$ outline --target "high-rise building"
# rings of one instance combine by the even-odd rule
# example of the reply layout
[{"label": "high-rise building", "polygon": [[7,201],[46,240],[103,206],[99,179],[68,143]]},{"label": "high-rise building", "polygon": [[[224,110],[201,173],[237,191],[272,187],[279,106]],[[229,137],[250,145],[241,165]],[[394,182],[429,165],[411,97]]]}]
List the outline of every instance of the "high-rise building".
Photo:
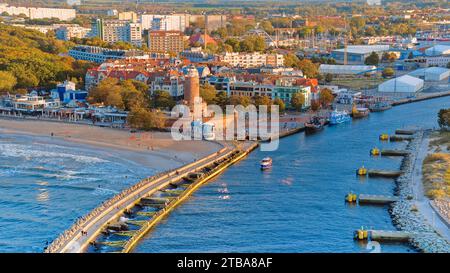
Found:
[{"label": "high-rise building", "polygon": [[187,103],[187,104],[192,110],[197,97],[198,99],[200,96],[200,91],[199,76],[198,71],[195,67],[195,66],[192,65],[187,68],[187,72],[185,76],[184,87],[184,99]]},{"label": "high-rise building", "polygon": [[162,52],[166,53],[170,52],[174,53],[178,53],[184,50],[184,36],[182,32],[178,31],[150,31],[148,37],[148,47],[151,52]]},{"label": "high-rise building", "polygon": [[137,46],[142,46],[142,29],[140,24],[124,20],[115,20],[95,19],[92,30],[94,35],[100,38],[104,41],[111,43],[115,43],[121,41],[127,42]]},{"label": "high-rise building", "polygon": [[29,18],[32,19],[55,18],[57,18],[62,21],[69,21],[75,19],[76,15],[76,10],[74,9],[47,8],[26,7],[22,7],[10,6],[4,3],[0,3],[0,13],[6,13],[10,15],[15,15],[15,16],[23,14]]},{"label": "high-rise building", "polygon": [[119,20],[126,20],[135,23],[137,23],[138,19],[138,15],[134,12],[130,11],[131,12],[121,12],[118,14]]},{"label": "high-rise building", "polygon": [[174,31],[179,31],[184,32],[186,28],[189,24],[185,14],[165,15],[143,14],[140,18],[140,22],[142,26],[143,30],[147,30]]}]

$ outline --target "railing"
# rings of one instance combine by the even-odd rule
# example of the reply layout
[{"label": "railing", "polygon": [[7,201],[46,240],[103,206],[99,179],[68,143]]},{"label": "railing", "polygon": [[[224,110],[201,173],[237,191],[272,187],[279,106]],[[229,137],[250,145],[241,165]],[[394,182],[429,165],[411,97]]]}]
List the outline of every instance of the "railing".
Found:
[{"label": "railing", "polygon": [[173,175],[179,175],[183,171],[195,165],[210,159],[222,153],[228,149],[224,147],[221,150],[199,160],[178,168],[161,173],[152,177],[144,179],[131,187],[124,190],[110,199],[106,201],[86,215],[78,219],[73,226],[64,232],[59,236],[46,248],[45,253],[57,252],[59,251],[79,234],[87,225],[91,225],[91,223],[96,218],[102,217],[111,211],[111,209],[123,203],[133,196],[132,194],[159,181],[164,178],[168,178]]}]

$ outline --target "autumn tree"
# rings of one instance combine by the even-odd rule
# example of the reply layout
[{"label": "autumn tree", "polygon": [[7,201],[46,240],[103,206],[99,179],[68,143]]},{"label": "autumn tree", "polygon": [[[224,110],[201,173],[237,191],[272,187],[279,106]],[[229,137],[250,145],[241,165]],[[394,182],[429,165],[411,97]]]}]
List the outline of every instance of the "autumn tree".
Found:
[{"label": "autumn tree", "polygon": [[217,91],[216,88],[208,83],[205,84],[200,86],[200,96],[203,100],[205,102],[208,104],[214,104],[217,95]]},{"label": "autumn tree", "polygon": [[11,92],[15,86],[17,82],[17,80],[15,76],[11,73],[7,71],[0,71],[0,93],[2,93]]},{"label": "autumn tree", "polygon": [[327,106],[333,102],[334,102],[334,97],[331,90],[327,88],[325,88],[320,91],[320,93],[319,100],[322,105],[323,106]]},{"label": "autumn tree", "polygon": [[128,113],[127,121],[128,125],[132,128],[144,130],[159,129],[164,128],[165,124],[165,119],[164,115],[160,112],[154,111],[140,107],[135,107]]},{"label": "autumn tree", "polygon": [[273,101],[273,105],[278,105],[279,107],[279,112],[284,112],[286,108],[286,106],[283,100],[279,98],[275,98]]},{"label": "autumn tree", "polygon": [[168,109],[172,109],[176,104],[175,102],[168,92],[161,90],[156,90],[153,95],[152,100],[153,105],[155,108]]},{"label": "autumn tree", "polygon": [[305,97],[303,93],[297,92],[298,93],[294,93],[291,98],[291,102],[290,103],[292,107],[298,111],[301,111],[303,107],[305,104]]}]

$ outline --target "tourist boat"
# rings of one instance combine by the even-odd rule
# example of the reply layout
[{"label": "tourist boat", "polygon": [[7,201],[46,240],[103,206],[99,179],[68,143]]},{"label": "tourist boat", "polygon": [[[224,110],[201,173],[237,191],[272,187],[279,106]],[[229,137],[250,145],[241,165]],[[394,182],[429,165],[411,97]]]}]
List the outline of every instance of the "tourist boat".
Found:
[{"label": "tourist boat", "polygon": [[311,122],[305,123],[305,132],[308,134],[314,133],[320,131],[324,128],[325,122],[326,121],[322,118],[317,117],[313,117],[310,121]]},{"label": "tourist boat", "polygon": [[379,112],[387,110],[392,108],[392,106],[389,102],[385,101],[379,101],[370,105],[369,108],[371,112]]},{"label": "tourist boat", "polygon": [[352,114],[353,118],[360,118],[367,117],[369,115],[370,111],[368,108],[362,108],[364,107],[358,108],[355,105],[352,110]]},{"label": "tourist boat", "polygon": [[335,110],[330,114],[330,118],[329,121],[330,125],[335,125],[350,121],[351,119],[348,113],[344,110],[345,111],[339,111]]},{"label": "tourist boat", "polygon": [[272,166],[272,159],[270,157],[266,157],[261,160],[260,165],[262,170],[270,169]]}]

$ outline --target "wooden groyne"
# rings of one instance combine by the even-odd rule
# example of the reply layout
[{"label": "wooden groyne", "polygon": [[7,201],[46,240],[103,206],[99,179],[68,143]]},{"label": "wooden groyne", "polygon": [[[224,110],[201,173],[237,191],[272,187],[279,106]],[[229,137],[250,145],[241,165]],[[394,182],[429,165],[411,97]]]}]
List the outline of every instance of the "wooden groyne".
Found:
[{"label": "wooden groyne", "polygon": [[412,238],[412,234],[407,232],[397,231],[376,230],[369,230],[370,237],[372,240],[381,241],[390,241],[403,242],[407,241]]},{"label": "wooden groyne", "polygon": [[392,142],[401,141],[410,141],[414,139],[414,137],[413,136],[399,135],[394,135],[390,136],[389,140]]},{"label": "wooden groyne", "polygon": [[403,174],[403,172],[402,171],[386,170],[368,170],[368,176],[371,177],[381,177],[392,178],[396,178]]},{"label": "wooden groyne", "polygon": [[405,156],[409,155],[409,152],[405,150],[382,150],[381,153],[382,156]]},{"label": "wooden groyne", "polygon": [[400,135],[414,135],[416,132],[416,130],[409,130],[401,129],[397,129],[396,131],[395,129],[395,134]]},{"label": "wooden groyne", "polygon": [[395,202],[399,200],[398,197],[393,196],[379,195],[360,194],[358,200],[359,200],[359,204],[367,204],[384,205],[389,204]]}]

